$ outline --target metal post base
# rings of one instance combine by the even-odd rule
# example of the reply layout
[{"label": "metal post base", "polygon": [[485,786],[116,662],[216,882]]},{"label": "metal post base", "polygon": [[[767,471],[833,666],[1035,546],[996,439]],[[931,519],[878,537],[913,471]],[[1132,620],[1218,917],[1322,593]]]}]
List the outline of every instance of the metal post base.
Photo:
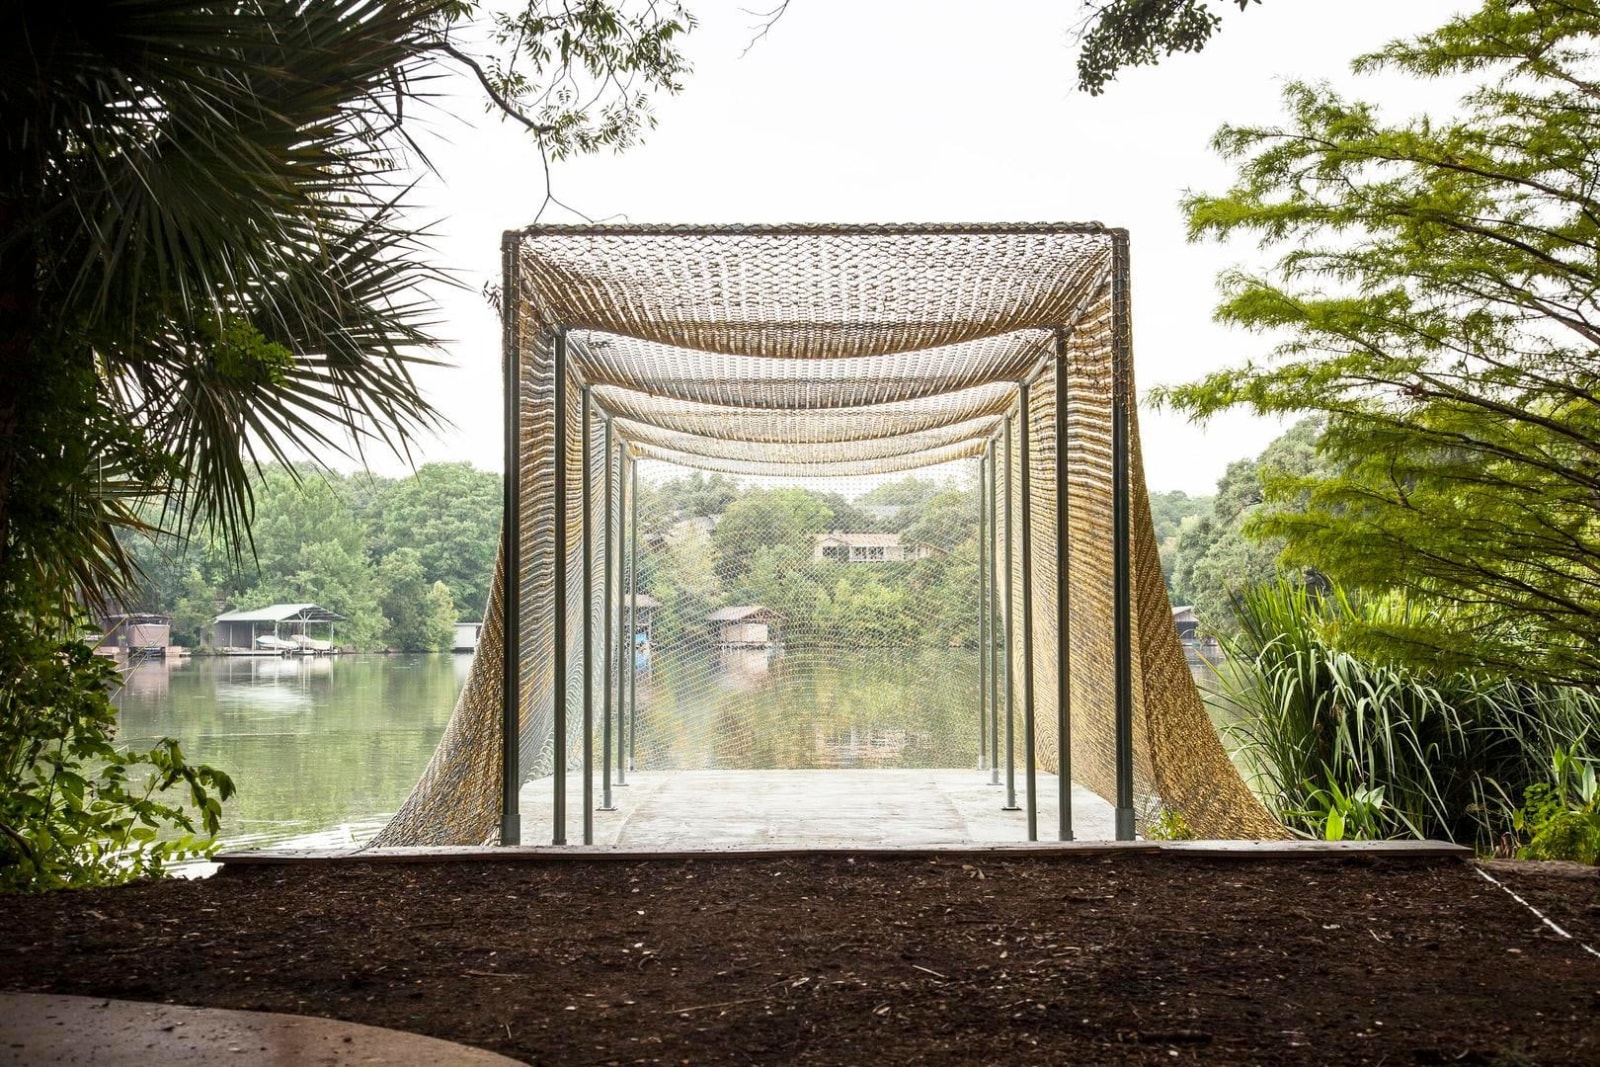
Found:
[{"label": "metal post base", "polygon": [[520,820],[520,815],[508,815],[501,817],[500,844],[504,846],[517,846],[521,845]]},{"label": "metal post base", "polygon": [[1123,841],[1134,841],[1136,836],[1135,825],[1135,810],[1130,807],[1117,807],[1115,811],[1115,822],[1116,840]]},{"label": "metal post base", "polygon": [[1003,805],[1001,809],[1003,811],[1022,811],[1022,806],[1013,804],[1014,805]]},{"label": "metal post base", "polygon": [[596,808],[595,810],[603,812],[610,812],[619,810],[617,806],[613,805],[603,805]]}]

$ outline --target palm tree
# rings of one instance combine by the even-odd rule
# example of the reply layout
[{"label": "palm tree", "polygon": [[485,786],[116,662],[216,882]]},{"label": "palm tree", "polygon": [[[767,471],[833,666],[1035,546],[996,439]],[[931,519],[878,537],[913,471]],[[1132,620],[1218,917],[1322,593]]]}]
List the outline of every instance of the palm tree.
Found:
[{"label": "palm tree", "polygon": [[433,416],[409,373],[430,348],[429,313],[415,286],[435,273],[420,257],[415,234],[397,216],[398,177],[407,145],[399,118],[439,16],[436,0],[255,0],[238,4],[195,0],[9,1],[0,67],[0,582],[62,596],[112,593],[131,572],[113,531],[136,523],[131,500],[154,495],[182,520],[209,519],[236,535],[249,511],[249,475],[258,457],[284,459],[289,446],[341,448],[376,438],[398,449]]}]

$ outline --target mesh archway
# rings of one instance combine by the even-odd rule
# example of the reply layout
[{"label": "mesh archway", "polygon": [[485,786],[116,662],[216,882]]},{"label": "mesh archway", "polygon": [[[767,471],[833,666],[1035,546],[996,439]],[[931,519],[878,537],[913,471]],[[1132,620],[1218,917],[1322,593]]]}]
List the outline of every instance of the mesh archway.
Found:
[{"label": "mesh archway", "polygon": [[[555,753],[576,751],[572,715],[559,736],[554,723],[583,693],[581,622],[557,639],[558,618],[585,619],[598,608],[581,580],[582,389],[621,444],[616,454],[590,448],[590,466],[616,475],[617,455],[760,478],[829,477],[912,469],[982,456],[1008,434],[1016,444],[998,477],[1031,521],[1032,576],[1012,575],[1014,601],[1032,606],[1008,621],[1012,649],[1033,643],[1031,677],[1016,654],[1007,667],[1019,693],[1032,689],[1039,766],[1059,767],[1058,691],[1068,694],[1071,778],[1112,802],[1118,795],[1116,588],[1118,555],[1113,517],[1118,471],[1125,471],[1130,646],[1123,662],[1133,791],[1178,811],[1204,837],[1271,837],[1283,833],[1240,781],[1205,714],[1171,620],[1143,480],[1133,416],[1125,233],[1094,225],[697,228],[633,226],[537,227],[505,235],[506,356],[519,393],[510,457],[517,471],[516,537],[496,576],[477,661],[438,751],[412,795],[378,839],[380,844],[470,844],[497,838],[508,756],[520,770],[514,782],[567,766]],[[501,749],[503,696],[509,677],[517,691],[514,752]],[[508,673],[503,656],[508,617],[518,650]],[[1011,523],[1013,548],[1024,533]]]}]

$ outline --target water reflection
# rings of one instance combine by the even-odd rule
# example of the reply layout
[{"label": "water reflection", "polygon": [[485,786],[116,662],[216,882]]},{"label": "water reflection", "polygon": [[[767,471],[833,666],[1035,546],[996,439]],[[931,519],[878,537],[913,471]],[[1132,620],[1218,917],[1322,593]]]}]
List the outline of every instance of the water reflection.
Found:
[{"label": "water reflection", "polygon": [[769,681],[772,650],[764,648],[726,648],[715,653],[719,688],[730,691],[750,690]]},{"label": "water reflection", "polygon": [[763,648],[699,652],[659,650],[655,669],[640,677],[637,764],[646,769],[807,769],[854,766],[946,768],[973,766],[977,758],[976,724],[978,685],[976,652],[956,649],[875,650],[863,652],[794,649],[775,657]]},{"label": "water reflection", "polygon": [[[122,741],[144,746],[165,735],[179,738],[189,758],[218,765],[235,777],[241,793],[227,808],[224,840],[231,846],[292,842],[307,846],[347,845],[370,837],[405,798],[431,757],[470,669],[470,655],[313,658],[240,657],[148,662],[129,671],[118,697]],[[644,769],[960,768],[976,766],[978,673],[975,652],[957,649],[872,650],[864,652],[746,649],[693,652],[658,648],[653,668],[638,675],[637,765]]]},{"label": "water reflection", "polygon": [[307,834],[322,834],[330,845],[369,837],[408,795],[438,742],[470,665],[470,657],[441,655],[378,657],[223,657],[143,664],[129,671],[115,701],[120,711],[120,739],[131,745],[147,745],[162,736],[178,737],[188,758],[220,766],[234,777],[240,793],[226,808],[224,838],[229,845],[274,843]]}]

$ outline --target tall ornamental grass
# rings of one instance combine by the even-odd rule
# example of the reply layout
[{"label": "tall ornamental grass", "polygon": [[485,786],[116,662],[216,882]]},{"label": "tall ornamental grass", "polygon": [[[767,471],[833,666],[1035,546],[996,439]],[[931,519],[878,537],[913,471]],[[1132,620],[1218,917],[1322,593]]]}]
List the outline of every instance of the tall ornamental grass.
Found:
[{"label": "tall ornamental grass", "polygon": [[1271,811],[1293,830],[1315,836],[1428,837],[1487,846],[1510,829],[1509,809],[1521,802],[1526,786],[1546,780],[1553,754],[1560,750],[1592,758],[1600,747],[1600,702],[1593,693],[1575,688],[1522,683],[1504,676],[1466,671],[1432,672],[1375,662],[1339,648],[1339,634],[1355,623],[1370,625],[1392,607],[1353,602],[1337,589],[1323,594],[1281,581],[1247,590],[1238,600],[1242,634],[1227,643],[1229,663],[1209,697],[1230,722],[1223,729],[1246,776]]}]

